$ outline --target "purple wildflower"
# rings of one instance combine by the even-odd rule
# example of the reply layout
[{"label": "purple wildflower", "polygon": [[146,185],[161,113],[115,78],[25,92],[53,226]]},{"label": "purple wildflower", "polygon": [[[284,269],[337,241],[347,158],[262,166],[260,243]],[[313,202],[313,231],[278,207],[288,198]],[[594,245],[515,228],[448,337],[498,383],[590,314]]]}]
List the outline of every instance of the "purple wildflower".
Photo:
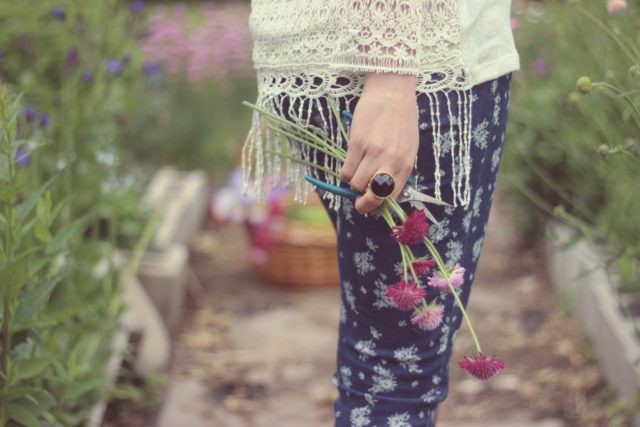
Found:
[{"label": "purple wildflower", "polygon": [[40,118],[39,122],[39,126],[43,128],[45,128],[48,126],[49,122],[49,118],[47,114],[45,113],[43,113]]},{"label": "purple wildflower", "polygon": [[77,65],[78,63],[78,52],[77,48],[74,47],[68,52],[67,56],[66,63],[68,67],[73,67]]},{"label": "purple wildflower", "polygon": [[31,160],[30,156],[29,156],[23,148],[18,148],[16,151],[15,158],[17,166],[20,167],[30,164]]},{"label": "purple wildflower", "polygon": [[91,83],[93,79],[93,73],[89,70],[85,70],[81,75],[81,80],[85,83]]},{"label": "purple wildflower", "polygon": [[153,61],[145,61],[142,68],[143,73],[148,76],[152,76],[157,74],[161,71],[160,67],[157,62]]},{"label": "purple wildflower", "polygon": [[51,13],[53,17],[61,21],[63,21],[66,19],[66,15],[65,10],[61,7],[57,7],[53,9]]},{"label": "purple wildflower", "polygon": [[36,110],[34,107],[28,106],[27,106],[24,111],[24,115],[26,120],[29,122],[33,121],[35,119],[36,115]]},{"label": "purple wildflower", "polygon": [[123,67],[121,62],[117,60],[109,60],[107,64],[107,71],[111,74],[115,76],[121,73]]},{"label": "purple wildflower", "polygon": [[144,2],[141,0],[134,0],[132,3],[131,7],[134,12],[138,13],[142,11],[144,7]]}]

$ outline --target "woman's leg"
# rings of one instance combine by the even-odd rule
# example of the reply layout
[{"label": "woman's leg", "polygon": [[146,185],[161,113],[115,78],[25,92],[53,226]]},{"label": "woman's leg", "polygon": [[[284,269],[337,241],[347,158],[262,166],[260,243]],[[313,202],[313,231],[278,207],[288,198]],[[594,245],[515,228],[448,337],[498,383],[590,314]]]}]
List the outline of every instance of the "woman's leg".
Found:
[{"label": "woman's leg", "polygon": [[[385,288],[399,280],[402,274],[400,253],[387,225],[381,218],[374,216],[364,217],[355,211],[352,204],[345,200],[335,220],[338,233],[338,251],[341,279],[341,316],[335,382],[339,390],[339,398],[335,401],[336,427],[361,426],[429,427],[435,425],[437,407],[448,395],[449,369],[453,342],[463,319],[451,293],[428,291],[428,302],[436,298],[446,309],[441,327],[431,332],[418,331],[409,321],[410,314],[394,309],[385,294]],[[511,74],[480,85],[473,89],[474,95],[472,133],[471,201],[467,207],[446,208],[432,205],[427,206],[442,225],[431,225],[429,236],[449,267],[458,262],[467,269],[460,296],[466,307],[483,241],[501,156],[507,113]],[[418,102],[420,113],[420,143],[417,171],[421,178],[421,190],[433,195],[433,172],[434,168],[429,103],[426,95],[420,95]],[[442,98],[438,100],[442,110],[438,112],[444,136],[451,121]],[[447,159],[447,145],[443,144],[442,152],[443,184],[451,173],[451,166]],[[442,185],[443,200],[452,200],[453,196],[448,185]],[[426,254],[426,250],[418,246],[414,250],[418,256]]]},{"label": "woman's leg", "polygon": [[[387,225],[381,217],[359,215],[349,200],[342,200],[340,210],[331,214],[337,233],[341,287],[339,337],[337,353],[337,368],[333,379],[340,393],[335,403],[336,427],[430,427],[435,425],[437,407],[448,396],[449,370],[453,343],[463,318],[451,294],[427,288],[427,303],[436,298],[446,311],[439,329],[427,332],[416,329],[409,320],[411,314],[394,308],[385,293],[386,287],[397,282],[402,276],[401,256]],[[509,100],[511,73],[473,88],[472,137],[470,187],[472,191],[469,206],[450,208],[433,205],[427,206],[442,225],[432,224],[428,235],[448,266],[459,262],[466,270],[459,296],[466,306],[483,242],[501,156]],[[434,160],[430,104],[426,95],[419,95],[418,100],[420,123],[420,143],[417,168],[419,189],[433,195]],[[446,180],[451,174],[447,131],[457,131],[457,126],[452,126],[443,93],[438,93],[439,117],[443,141],[440,166],[443,171],[441,192],[444,200],[453,200],[453,194]],[[427,250],[419,245],[413,248],[416,256],[427,255]],[[455,99],[452,105],[452,117],[457,117]],[[355,104],[348,107],[353,111]]]}]

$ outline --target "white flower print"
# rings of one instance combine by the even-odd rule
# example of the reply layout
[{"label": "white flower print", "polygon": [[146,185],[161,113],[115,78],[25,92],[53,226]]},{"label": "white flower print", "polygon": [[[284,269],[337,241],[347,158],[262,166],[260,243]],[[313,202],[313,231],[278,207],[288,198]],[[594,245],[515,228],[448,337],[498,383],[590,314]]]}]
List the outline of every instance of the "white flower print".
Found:
[{"label": "white flower print", "polygon": [[389,417],[387,421],[387,426],[390,427],[412,427],[410,423],[408,422],[410,418],[409,412],[405,412],[400,414],[395,414]]},{"label": "white flower print", "polygon": [[382,335],[374,326],[370,327],[370,332],[374,340],[379,340],[382,336]]},{"label": "white flower print", "polygon": [[485,149],[487,145],[489,133],[488,128],[489,122],[485,119],[474,127],[472,137],[475,141],[475,145],[481,149]]},{"label": "white flower print", "polygon": [[371,409],[366,406],[362,407],[353,409],[350,414],[350,419],[352,427],[365,427],[371,423],[369,416],[371,413]]},{"label": "white flower print", "polygon": [[399,262],[394,263],[393,270],[394,268],[394,274],[399,277],[403,275],[404,274],[403,265],[402,261],[397,261]]},{"label": "white flower print", "polygon": [[435,403],[442,394],[442,390],[436,389],[431,389],[426,393],[421,396],[421,400],[426,403]]},{"label": "white flower print", "polygon": [[415,344],[408,347],[402,347],[394,351],[394,358],[399,362],[402,367],[410,372],[421,373],[422,371],[418,366],[416,362],[421,361],[417,355],[418,349]]},{"label": "white flower print", "polygon": [[372,262],[373,261],[373,257],[370,252],[355,252],[353,258],[354,263],[356,267],[358,274],[363,275],[374,270],[375,268]]},{"label": "white flower print", "polygon": [[476,191],[474,198],[473,209],[473,215],[475,216],[479,216],[480,214],[480,205],[482,201],[483,187],[479,187]]},{"label": "white flower print", "polygon": [[475,263],[476,262],[480,254],[484,238],[484,236],[482,236],[474,243],[472,251],[473,255],[472,259]]},{"label": "white flower print", "polygon": [[354,349],[360,353],[359,358],[364,361],[368,359],[371,356],[376,356],[375,347],[375,342],[371,340],[361,340],[356,343]]},{"label": "white flower print", "polygon": [[452,266],[461,259],[463,251],[463,245],[460,241],[454,240],[456,241],[447,241],[447,250],[445,255],[448,260],[447,262],[447,266]]},{"label": "white flower print", "polygon": [[340,371],[340,378],[342,383],[346,388],[350,388],[352,385],[351,378],[352,372],[350,367],[346,366],[341,366]]},{"label": "white flower print", "polygon": [[341,203],[341,209],[345,219],[349,222],[349,223],[354,224],[353,215],[354,206],[351,200],[345,199],[343,199]]},{"label": "white flower print", "polygon": [[374,367],[375,374],[372,377],[373,385],[369,388],[369,392],[376,393],[392,391],[396,388],[397,384],[396,377],[392,374],[390,370],[383,367],[383,366],[379,364]]},{"label": "white flower print", "polygon": [[491,85],[491,93],[494,94],[496,93],[497,89],[498,81],[496,80],[494,80]]},{"label": "white flower print", "polygon": [[471,218],[473,213],[470,209],[465,215],[463,218],[463,227],[465,230],[465,232],[469,232],[470,225],[471,223]]},{"label": "white flower print", "polygon": [[499,146],[493,153],[492,158],[491,165],[492,163],[491,170],[493,173],[498,166],[501,158],[501,156],[502,146]]},{"label": "white flower print", "polygon": [[386,275],[381,274],[380,278],[374,281],[374,285],[375,287],[373,291],[376,299],[372,305],[378,309],[385,308],[395,308],[393,303],[386,294],[386,290],[387,286],[386,281]]},{"label": "white flower print", "polygon": [[437,375],[433,375],[432,378],[432,380],[433,384],[438,385],[440,383],[442,378],[441,377]]},{"label": "white flower print", "polygon": [[443,322],[443,324],[441,328],[442,335],[440,338],[439,343],[439,347],[437,351],[438,355],[442,354],[447,350],[449,339],[449,335],[450,327],[448,321],[449,323],[449,319],[447,316],[446,322]]},{"label": "white flower print", "polygon": [[444,157],[448,153],[451,151],[452,143],[452,137],[455,141],[457,137],[457,130],[452,130],[441,134],[439,137],[440,147],[440,157]]},{"label": "white flower print", "polygon": [[358,314],[358,311],[356,307],[356,301],[353,293],[353,289],[351,284],[349,281],[345,281],[344,283],[343,281],[343,287],[346,301],[352,311]]},{"label": "white flower print", "polygon": [[493,124],[495,125],[499,125],[500,121],[500,112],[501,108],[500,104],[501,96],[498,94],[495,99],[494,109],[493,116]]},{"label": "white flower print", "polygon": [[367,236],[366,240],[366,244],[368,248],[372,251],[373,251],[377,250],[379,246],[375,244],[371,238]]},{"label": "white flower print", "polygon": [[339,319],[340,323],[345,323],[347,319],[347,316],[346,309],[342,300],[343,299],[340,299],[339,304]]},{"label": "white flower print", "polygon": [[362,287],[361,285],[360,290],[361,293],[366,295],[367,293],[367,291],[365,287],[363,285]]},{"label": "white flower print", "polygon": [[428,237],[433,243],[437,243],[444,239],[450,232],[449,225],[450,221],[449,218],[445,218],[441,220],[440,219],[439,224],[434,223],[429,227]]},{"label": "white flower print", "polygon": [[377,402],[375,398],[369,393],[365,393],[364,396],[365,399],[369,405],[374,406],[375,406],[376,402]]},{"label": "white flower print", "polygon": [[365,374],[363,372],[359,372],[358,374],[358,378],[361,380],[364,380],[365,378]]}]

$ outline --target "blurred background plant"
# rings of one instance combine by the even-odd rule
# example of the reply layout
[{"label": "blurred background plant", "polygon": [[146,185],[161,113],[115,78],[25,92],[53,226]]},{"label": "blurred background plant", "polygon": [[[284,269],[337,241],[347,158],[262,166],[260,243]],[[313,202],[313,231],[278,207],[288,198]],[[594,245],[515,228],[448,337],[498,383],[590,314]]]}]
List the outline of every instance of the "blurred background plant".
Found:
[{"label": "blurred background plant", "polygon": [[3,244],[2,259],[2,385],[0,403],[0,425],[80,426],[107,391],[106,364],[113,355],[112,342],[123,307],[118,271],[111,263],[115,249],[134,246],[147,221],[147,211],[137,202],[144,182],[142,170],[132,167],[133,157],[122,136],[148,112],[137,109],[137,103],[153,84],[146,75],[136,36],[143,22],[139,2],[131,5],[112,0],[98,2],[45,0],[34,3],[0,3],[0,81],[13,92],[23,94],[20,104],[3,99],[2,219],[0,226]]},{"label": "blurred background plant", "polygon": [[152,120],[145,118],[127,136],[127,140],[136,142],[130,147],[136,158],[148,164],[160,165],[169,163],[182,169],[203,168],[216,184],[223,184],[238,160],[238,151],[244,141],[251,113],[237,99],[253,99],[256,94],[256,83],[251,61],[251,36],[247,25],[249,8],[244,2],[219,3],[208,2],[195,5],[180,3],[157,6],[150,13],[142,43],[142,52],[164,77],[157,82],[161,89],[154,98],[140,107],[153,111]]},{"label": "blurred background plant", "polygon": [[638,143],[640,118],[638,111],[640,49],[638,35],[639,7],[621,2],[608,9],[605,2],[568,1],[564,2],[529,2],[517,6],[512,21],[523,66],[513,79],[513,96],[502,170],[507,190],[517,201],[519,228],[530,239],[541,231],[545,220],[553,216],[579,228],[583,234],[607,246],[609,261],[617,270],[624,285],[640,289],[640,216],[638,212],[640,205],[640,147]]}]

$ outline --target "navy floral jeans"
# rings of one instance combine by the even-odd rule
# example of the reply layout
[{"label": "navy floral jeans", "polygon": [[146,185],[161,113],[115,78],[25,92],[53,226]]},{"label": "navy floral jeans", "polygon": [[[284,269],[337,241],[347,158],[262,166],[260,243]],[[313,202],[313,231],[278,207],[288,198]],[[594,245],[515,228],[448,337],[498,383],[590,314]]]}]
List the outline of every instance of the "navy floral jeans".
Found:
[{"label": "navy floral jeans", "polygon": [[[435,427],[438,406],[448,395],[449,371],[453,344],[463,318],[451,293],[428,290],[427,303],[436,298],[445,310],[441,326],[433,331],[421,331],[411,324],[408,313],[394,308],[385,293],[386,287],[395,283],[402,274],[401,255],[385,221],[379,216],[358,214],[351,201],[344,199],[337,213],[324,203],[337,231],[338,255],[341,280],[339,338],[337,352],[337,365],[333,380],[339,391],[335,404],[335,427]],[[484,239],[503,147],[510,94],[511,73],[473,87],[471,162],[471,200],[467,207],[446,207],[429,204],[429,208],[441,225],[432,224],[428,235],[449,267],[458,262],[467,269],[458,294],[466,308]],[[418,189],[432,195],[434,161],[430,103],[423,93],[417,96],[420,134],[417,170],[419,176]],[[451,127],[451,118],[440,98],[440,122],[443,134]],[[450,186],[443,184],[441,188],[443,200],[454,200]],[[413,248],[416,256],[426,255],[427,251],[420,245]],[[441,167],[447,173],[452,166],[443,160]],[[444,156],[448,150],[445,143],[440,154]],[[355,104],[349,104],[349,111],[354,111]]]}]

